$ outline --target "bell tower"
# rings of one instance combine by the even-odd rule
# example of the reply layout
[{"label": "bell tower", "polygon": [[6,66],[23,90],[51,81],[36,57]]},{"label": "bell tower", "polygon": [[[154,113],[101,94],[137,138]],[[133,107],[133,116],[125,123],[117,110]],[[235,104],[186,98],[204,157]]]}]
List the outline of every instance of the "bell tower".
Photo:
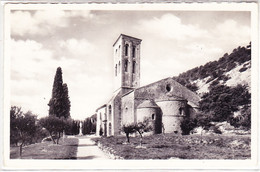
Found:
[{"label": "bell tower", "polygon": [[122,94],[123,94],[131,90],[139,87],[140,85],[140,51],[141,39],[136,38],[122,34],[121,34],[113,45],[114,59],[114,86],[115,84],[114,92],[116,92],[122,90]]}]

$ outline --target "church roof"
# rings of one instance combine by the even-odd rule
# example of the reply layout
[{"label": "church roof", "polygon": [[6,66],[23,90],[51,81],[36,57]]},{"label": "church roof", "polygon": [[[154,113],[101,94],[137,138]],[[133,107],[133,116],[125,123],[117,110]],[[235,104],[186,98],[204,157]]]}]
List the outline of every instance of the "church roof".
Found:
[{"label": "church roof", "polygon": [[140,104],[137,108],[137,109],[144,108],[159,108],[159,106],[152,100],[146,100]]},{"label": "church roof", "polygon": [[191,104],[193,106],[198,106],[198,102],[200,101],[200,97],[195,93],[191,91],[184,86],[180,84],[176,81],[169,77],[147,85],[140,87],[135,90],[135,95],[138,97],[142,97],[148,99],[155,99],[153,100],[161,99],[176,98],[180,100],[187,100],[189,104]]}]

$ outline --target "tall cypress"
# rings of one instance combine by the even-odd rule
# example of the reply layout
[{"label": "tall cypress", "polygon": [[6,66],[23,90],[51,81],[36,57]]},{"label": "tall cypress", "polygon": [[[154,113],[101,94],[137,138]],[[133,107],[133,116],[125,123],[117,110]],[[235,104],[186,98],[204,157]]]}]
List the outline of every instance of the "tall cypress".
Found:
[{"label": "tall cypress", "polygon": [[61,67],[58,67],[55,75],[52,92],[52,96],[50,100],[48,105],[49,107],[49,116],[63,117],[68,118],[70,115],[70,103],[68,95],[68,88],[66,84],[63,84],[62,74],[62,70]]},{"label": "tall cypress", "polygon": [[63,86],[63,93],[64,91],[63,100],[63,111],[64,109],[63,114],[63,116],[66,118],[70,117],[70,108],[71,106],[68,93],[68,88],[66,83],[64,83]]}]

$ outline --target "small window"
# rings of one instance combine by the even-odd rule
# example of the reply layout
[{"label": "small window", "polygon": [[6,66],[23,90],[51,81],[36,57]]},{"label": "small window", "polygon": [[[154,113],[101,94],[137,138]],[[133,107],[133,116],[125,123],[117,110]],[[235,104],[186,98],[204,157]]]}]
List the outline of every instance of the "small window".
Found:
[{"label": "small window", "polygon": [[109,106],[109,114],[111,114],[112,110],[112,106],[110,104]]},{"label": "small window", "polygon": [[124,71],[127,72],[128,72],[128,60],[125,60],[124,63]]},{"label": "small window", "polygon": [[135,57],[136,49],[136,47],[134,45],[132,48],[132,57]]},{"label": "small window", "polygon": [[119,44],[118,53],[118,58],[120,55],[120,50],[121,46]]},{"label": "small window", "polygon": [[171,85],[169,84],[167,84],[166,87],[167,92],[170,92],[172,89]]},{"label": "small window", "polygon": [[115,76],[117,76],[117,65],[116,63],[115,70]]},{"label": "small window", "polygon": [[152,114],[152,120],[156,119],[155,118],[155,114]]},{"label": "small window", "polygon": [[112,108],[112,106],[110,104],[108,108],[108,114],[109,112],[108,116],[110,122],[111,120]]},{"label": "small window", "polygon": [[133,61],[133,65],[132,72],[135,73],[136,69],[136,63],[137,62]]},{"label": "small window", "polygon": [[179,108],[179,114],[182,115],[182,108]]},{"label": "small window", "polygon": [[118,67],[118,73],[120,73],[121,69],[120,65],[121,66],[120,61],[119,60]]},{"label": "small window", "polygon": [[129,56],[128,55],[129,51],[128,53],[129,45],[127,43],[125,46],[125,56]]}]

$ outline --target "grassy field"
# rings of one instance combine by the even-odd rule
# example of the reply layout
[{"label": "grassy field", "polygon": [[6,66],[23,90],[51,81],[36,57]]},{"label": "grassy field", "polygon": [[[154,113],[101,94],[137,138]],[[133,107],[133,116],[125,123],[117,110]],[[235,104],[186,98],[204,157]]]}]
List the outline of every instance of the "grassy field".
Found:
[{"label": "grassy field", "polygon": [[131,144],[123,144],[127,138],[123,137],[112,137],[95,139],[96,142],[99,142],[105,147],[112,149],[114,154],[121,157],[125,159],[179,159],[250,159],[251,155],[251,141],[250,136],[235,136],[213,135],[206,135],[201,137],[200,135],[194,135],[178,136],[171,134],[160,135],[156,135],[148,136],[143,139],[143,147],[138,149],[139,141],[139,137],[132,137],[130,140]]},{"label": "grassy field", "polygon": [[[22,159],[76,159],[77,150],[78,140],[77,138],[64,138],[64,140],[60,138],[60,142],[58,145],[51,142],[38,143],[26,146],[23,149]],[[19,158],[19,147],[11,147],[10,154],[10,159],[15,159]]]}]

